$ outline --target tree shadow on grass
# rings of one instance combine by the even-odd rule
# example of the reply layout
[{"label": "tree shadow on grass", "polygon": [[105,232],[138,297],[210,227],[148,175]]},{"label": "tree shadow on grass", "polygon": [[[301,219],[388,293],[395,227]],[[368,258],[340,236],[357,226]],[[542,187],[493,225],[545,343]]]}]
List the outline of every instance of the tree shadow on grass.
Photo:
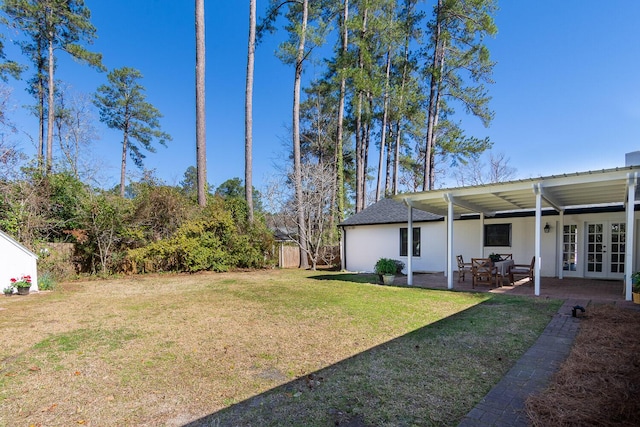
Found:
[{"label": "tree shadow on grass", "polygon": [[[340,426],[362,427],[384,425],[456,425],[501,378],[536,339],[535,330],[542,330],[548,316],[556,312],[558,306],[549,301],[541,303],[528,298],[491,296],[483,302],[428,325],[354,355],[327,367],[288,382],[187,424],[183,427],[228,426]],[[263,366],[258,378],[270,378],[275,382],[288,377],[275,367]],[[528,329],[519,337],[520,343],[514,348],[513,330],[505,318],[516,324],[528,324]],[[533,312],[542,310],[546,316],[537,317],[539,325],[530,325]]]}]

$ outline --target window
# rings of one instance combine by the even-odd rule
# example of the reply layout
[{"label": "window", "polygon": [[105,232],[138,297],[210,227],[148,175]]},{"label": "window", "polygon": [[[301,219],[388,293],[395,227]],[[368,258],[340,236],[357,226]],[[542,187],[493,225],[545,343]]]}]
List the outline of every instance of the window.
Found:
[{"label": "window", "polygon": [[511,246],[511,224],[485,224],[484,231],[484,246]]},{"label": "window", "polygon": [[[407,256],[408,238],[408,228],[400,228],[400,256]],[[413,257],[420,257],[420,228],[413,228]]]}]

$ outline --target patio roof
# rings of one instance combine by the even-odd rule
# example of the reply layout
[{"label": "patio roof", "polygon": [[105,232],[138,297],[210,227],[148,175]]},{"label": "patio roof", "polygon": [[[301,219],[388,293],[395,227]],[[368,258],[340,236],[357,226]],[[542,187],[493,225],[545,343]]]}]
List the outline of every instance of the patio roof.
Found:
[{"label": "patio roof", "polygon": [[[625,286],[627,299],[631,300],[631,272],[634,254],[634,226],[633,215],[639,191],[638,181],[640,166],[628,166],[619,168],[534,178],[487,185],[454,188],[404,194],[394,196],[395,200],[403,201],[408,207],[408,228],[412,228],[413,208],[445,216],[447,225],[447,272],[448,288],[453,289],[453,219],[466,214],[481,214],[481,220],[503,212],[535,211],[535,266],[534,294],[540,296],[541,245],[540,240],[542,209],[553,209],[561,213],[561,221],[565,210],[575,207],[624,205],[627,219],[627,250],[625,254]],[[407,257],[408,285],[413,283],[412,258]],[[412,247],[412,233],[408,233],[408,247]]]},{"label": "patio roof", "polygon": [[[542,198],[542,208],[551,208],[560,212],[572,207],[623,204],[627,201],[629,184],[637,182],[640,166],[627,166],[618,168],[526,179],[495,184],[443,189],[396,195],[394,199],[405,202],[415,208],[432,213],[447,216],[450,201],[453,205],[454,218],[465,214],[482,213],[486,216],[492,216],[499,212],[526,210],[536,209],[536,196],[539,191]],[[636,200],[638,200],[639,186],[636,185]]]}]

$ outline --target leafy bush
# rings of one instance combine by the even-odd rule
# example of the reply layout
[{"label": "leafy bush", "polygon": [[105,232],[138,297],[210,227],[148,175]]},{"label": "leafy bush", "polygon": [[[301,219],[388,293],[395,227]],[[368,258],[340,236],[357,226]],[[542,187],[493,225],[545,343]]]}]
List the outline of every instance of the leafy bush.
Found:
[{"label": "leafy bush", "polygon": [[390,274],[394,275],[400,273],[404,267],[404,263],[402,261],[386,258],[380,258],[375,265],[374,270],[376,274]]},{"label": "leafy bush", "polygon": [[171,237],[189,215],[190,204],[187,198],[181,194],[177,188],[166,186],[152,186],[139,184],[137,188],[138,194],[135,200],[135,206],[131,224],[145,241],[147,243]]},{"label": "leafy bush", "polygon": [[75,249],[75,245],[71,243],[41,243],[37,252],[39,256],[38,262],[39,280],[43,274],[48,275],[53,282],[57,282],[66,280],[75,277],[77,273],[76,268]]},{"label": "leafy bush", "polygon": [[632,284],[632,291],[638,293],[640,293],[640,272],[635,272],[631,274]]},{"label": "leafy bush", "polygon": [[52,274],[46,272],[41,274],[38,277],[38,289],[41,290],[52,290],[54,289],[56,284]]},{"label": "leafy bush", "polygon": [[127,259],[135,272],[168,271],[178,271],[193,272],[206,270],[217,271],[226,271],[236,268],[261,268],[269,263],[267,255],[272,244],[272,240],[263,225],[249,226],[238,217],[238,200],[231,200],[232,206],[228,206],[225,200],[215,196],[197,218],[185,221],[171,238],[157,241],[146,246],[128,251]]}]

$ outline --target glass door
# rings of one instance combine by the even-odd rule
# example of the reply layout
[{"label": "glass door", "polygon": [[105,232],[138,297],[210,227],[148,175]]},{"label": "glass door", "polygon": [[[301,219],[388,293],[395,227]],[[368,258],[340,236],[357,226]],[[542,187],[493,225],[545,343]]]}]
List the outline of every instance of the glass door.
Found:
[{"label": "glass door", "polygon": [[624,267],[626,236],[625,232],[626,228],[626,224],[621,222],[601,222],[599,223],[588,223],[586,231],[586,270],[585,275],[589,277],[604,278],[622,278],[624,274]]},{"label": "glass door", "polygon": [[563,262],[562,266],[564,275],[571,275],[578,271],[578,255],[577,251],[578,247],[578,236],[577,234],[578,226],[574,224],[564,225],[563,228],[562,258]]},{"label": "glass door", "polygon": [[626,238],[626,223],[622,222],[613,222],[609,224],[610,234],[609,266],[611,277],[622,278],[625,272],[625,260]]}]

